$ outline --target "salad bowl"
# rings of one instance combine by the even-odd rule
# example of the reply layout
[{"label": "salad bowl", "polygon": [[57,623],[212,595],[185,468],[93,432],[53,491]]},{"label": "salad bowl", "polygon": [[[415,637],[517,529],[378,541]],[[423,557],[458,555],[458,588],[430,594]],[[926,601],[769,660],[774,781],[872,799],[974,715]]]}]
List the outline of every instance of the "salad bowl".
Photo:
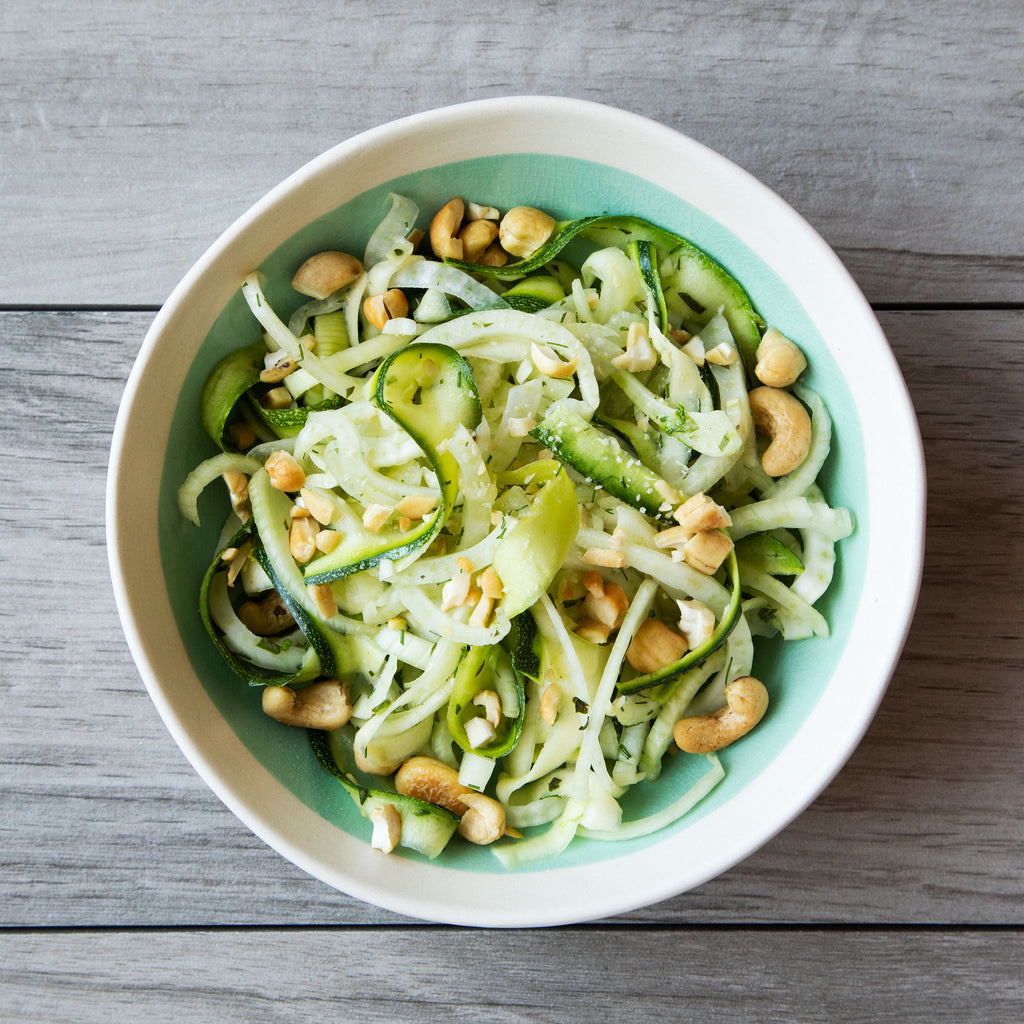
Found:
[{"label": "salad bowl", "polygon": [[[925,475],[916,420],[895,360],[865,299],[828,245],[785,202],[737,166],[680,133],[629,112],[551,96],[474,101],[397,120],[337,145],[293,174],[227,229],[174,290],[150,328],[126,387],[114,434],[108,481],[107,530],[111,574],[123,627],[139,672],[164,722],[187,759],[227,807],[274,850],[331,887],[389,910],[430,921],[486,927],[550,926],[607,917],[683,893],[735,865],[792,821],[830,782],[859,743],[884,693],[910,626],[922,569]],[[784,645],[769,638],[757,651],[754,672],[776,679],[777,696],[759,729],[721,754],[726,778],[688,814],[653,834],[610,843],[581,837],[552,858],[509,869],[486,848],[455,844],[434,860],[412,854],[382,855],[367,842],[368,827],[335,779],[323,771],[300,732],[286,738],[210,643],[197,611],[197,592],[219,532],[217,495],[203,495],[199,530],[178,511],[177,490],[195,465],[215,452],[196,415],[203,385],[218,361],[252,334],[251,316],[239,284],[258,267],[268,280],[285,279],[309,254],[327,249],[359,251],[395,193],[411,198],[426,219],[455,194],[503,208],[529,204],[566,219],[609,213],[640,217],[686,237],[740,280],[760,315],[799,340],[810,364],[809,382],[823,398],[833,422],[833,446],[819,478],[832,504],[849,509],[856,529],[840,544],[837,571],[819,606],[829,625],[828,635]],[[693,784],[686,758],[678,758],[629,804],[631,814],[650,814]]]}]

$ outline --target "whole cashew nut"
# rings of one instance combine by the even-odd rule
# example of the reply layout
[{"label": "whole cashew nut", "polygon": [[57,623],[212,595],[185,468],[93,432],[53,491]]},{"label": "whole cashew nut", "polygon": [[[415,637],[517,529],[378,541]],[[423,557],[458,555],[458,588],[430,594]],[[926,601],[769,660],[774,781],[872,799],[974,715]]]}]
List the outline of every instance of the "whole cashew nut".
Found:
[{"label": "whole cashew nut", "polygon": [[338,680],[325,680],[296,690],[286,686],[265,686],[262,697],[262,708],[267,715],[284,724],[300,727],[324,730],[337,730],[348,722],[352,709],[346,684]]},{"label": "whole cashew nut", "polygon": [[470,806],[461,819],[457,830],[464,838],[478,845],[487,845],[499,839],[506,832],[505,810],[499,802],[481,793],[472,792],[463,795],[463,801]]},{"label": "whole cashew nut", "polygon": [[811,423],[809,415],[799,400],[788,392],[767,386],[760,386],[748,394],[756,432],[772,439],[762,458],[762,465],[766,473],[773,477],[786,475],[798,467],[809,454],[811,439]]},{"label": "whole cashew nut", "polygon": [[500,243],[506,251],[521,258],[528,258],[547,241],[554,231],[556,222],[549,214],[532,207],[514,207],[507,212],[500,222]]},{"label": "whole cashew nut", "polygon": [[786,387],[794,383],[807,366],[807,361],[803,353],[797,345],[775,328],[771,327],[765,333],[756,351],[755,375],[762,384],[779,388]]},{"label": "whole cashew nut", "polygon": [[768,694],[763,684],[753,676],[744,676],[734,680],[725,687],[726,706],[714,714],[685,717],[676,722],[673,733],[675,741],[681,750],[691,753],[708,753],[722,749],[746,734],[763,718],[768,706]]},{"label": "whole cashew nut", "polygon": [[435,215],[430,224],[429,234],[431,246],[435,255],[440,259],[463,259],[463,242],[456,237],[464,216],[465,206],[462,197],[453,197]]},{"label": "whole cashew nut", "polygon": [[457,772],[449,766],[432,758],[418,755],[406,760],[395,775],[395,788],[398,793],[444,807],[461,818],[458,833],[471,842],[485,846],[506,834],[514,834],[506,825],[504,808],[499,802],[460,783]]},{"label": "whole cashew nut", "polygon": [[461,817],[469,808],[460,797],[473,791],[459,782],[457,771],[444,763],[425,756],[415,756],[406,760],[397,771],[394,781],[398,793],[441,806]]},{"label": "whole cashew nut", "polygon": [[302,294],[318,299],[324,299],[354,280],[363,272],[362,263],[356,258],[346,253],[334,251],[327,251],[310,256],[297,270],[292,281],[292,287]]}]

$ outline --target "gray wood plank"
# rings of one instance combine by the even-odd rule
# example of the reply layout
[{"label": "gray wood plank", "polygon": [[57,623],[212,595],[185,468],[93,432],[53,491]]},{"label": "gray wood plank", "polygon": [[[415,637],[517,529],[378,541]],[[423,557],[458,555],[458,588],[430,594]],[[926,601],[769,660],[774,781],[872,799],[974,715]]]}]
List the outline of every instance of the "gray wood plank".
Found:
[{"label": "gray wood plank", "polygon": [[1024,1005],[1020,966],[1024,945],[1020,932],[888,932],[638,929],[625,931],[594,928],[533,932],[496,932],[395,929],[179,932],[28,933],[0,935],[0,983],[7,1021],[100,1023],[120,1014],[155,1024],[192,1020],[235,1022],[323,1019],[400,1024],[429,1021],[535,1022],[637,1020],[654,1023],[693,1020],[735,1024],[802,1021],[806,1024],[1019,1024]]},{"label": "gray wood plank", "polygon": [[[399,920],[314,882],[268,849],[219,804],[177,750],[149,701],[124,646],[107,577],[102,520],[107,447],[120,390],[151,315],[131,312],[27,313],[0,313],[8,360],[0,371],[0,414],[8,434],[0,470],[0,568],[7,590],[0,609],[0,685],[5,704],[0,733],[0,926],[394,923]],[[1019,853],[1024,832],[1024,720],[1016,711],[1024,649],[1019,571],[1024,529],[1024,468],[1021,464],[1024,312],[893,312],[881,316],[916,403],[930,464],[929,540],[923,594],[903,659],[878,717],[847,767],[812,807],[782,834],[732,871],[689,894],[625,916],[627,922],[873,922],[1021,924],[1024,869]],[[58,550],[69,570],[56,579],[40,570],[41,559]]]},{"label": "gray wood plank", "polygon": [[645,114],[697,138],[742,165],[792,203],[840,253],[869,297],[876,302],[1019,301],[1024,274],[1019,172],[1024,121],[1019,64],[1024,38],[1019,0],[869,2],[852,5],[843,0],[740,0],[724,12],[713,0],[647,4],[640,12],[614,1],[506,4],[498,18],[480,17],[479,4],[466,0],[419,4],[353,0],[331,11],[309,1],[180,5],[102,0],[89,5],[11,0],[0,28],[0,174],[4,196],[0,210],[0,304],[158,304],[217,235],[266,191],[315,154],[360,131],[419,110],[474,98],[543,93],[597,100]]}]

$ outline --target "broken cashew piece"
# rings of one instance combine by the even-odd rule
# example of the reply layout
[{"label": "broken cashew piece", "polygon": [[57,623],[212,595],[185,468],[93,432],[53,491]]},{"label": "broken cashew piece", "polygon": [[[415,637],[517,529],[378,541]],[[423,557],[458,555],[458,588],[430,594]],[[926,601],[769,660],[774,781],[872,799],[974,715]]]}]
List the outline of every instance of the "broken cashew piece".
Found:
[{"label": "broken cashew piece", "polygon": [[547,344],[531,343],[531,359],[537,369],[547,376],[558,379],[564,379],[572,376],[576,369],[579,356],[575,355],[568,361],[562,361]]},{"label": "broken cashew piece", "polygon": [[805,460],[810,450],[811,438],[811,423],[809,415],[803,405],[791,393],[772,387],[762,386],[752,390],[748,395],[756,431],[772,439],[762,457],[762,466],[766,473],[773,477],[783,476],[793,471]]},{"label": "broken cashew piece", "polygon": [[763,684],[753,676],[743,676],[734,680],[725,687],[726,706],[714,714],[685,717],[676,722],[673,734],[676,743],[681,750],[691,753],[709,753],[722,749],[746,734],[763,718],[768,706],[768,694]]},{"label": "broken cashew piece", "polygon": [[400,814],[394,804],[388,803],[375,807],[371,812],[369,817],[373,825],[371,840],[371,847],[385,853],[389,853],[393,851],[400,841],[402,824]]},{"label": "broken cashew piece", "polygon": [[267,715],[286,725],[331,731],[340,728],[348,722],[352,709],[346,684],[338,680],[326,680],[295,690],[285,686],[265,686],[262,697],[262,708]]}]

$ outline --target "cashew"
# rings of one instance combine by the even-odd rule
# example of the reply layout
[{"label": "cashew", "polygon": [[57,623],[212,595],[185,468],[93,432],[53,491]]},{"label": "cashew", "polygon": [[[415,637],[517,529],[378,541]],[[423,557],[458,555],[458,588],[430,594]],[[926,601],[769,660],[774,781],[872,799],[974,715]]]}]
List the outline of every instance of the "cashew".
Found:
[{"label": "cashew", "polygon": [[729,526],[733,523],[726,509],[702,492],[698,492],[674,510],[673,517],[681,526],[695,533],[703,530],[718,529]]},{"label": "cashew", "polygon": [[652,346],[646,326],[638,322],[634,322],[629,325],[627,336],[627,343],[625,351],[611,360],[612,364],[618,368],[634,372],[652,369],[658,363],[658,358]]},{"label": "cashew", "polygon": [[738,355],[734,347],[725,342],[722,342],[705,352],[704,357],[707,362],[722,366],[729,366],[734,364],[738,360]]},{"label": "cashew", "polygon": [[733,542],[727,535],[719,530],[709,530],[696,533],[682,546],[682,560],[695,569],[709,576],[716,572],[733,547]]},{"label": "cashew", "polygon": [[382,330],[389,320],[402,318],[406,317],[409,311],[408,301],[404,293],[400,289],[394,288],[384,293],[370,296],[365,299],[362,307],[363,313],[368,322],[378,330]]},{"label": "cashew", "polygon": [[305,474],[301,466],[291,453],[281,450],[270,453],[263,466],[269,475],[271,486],[278,490],[286,492],[296,492],[301,489],[305,481]]},{"label": "cashew", "polygon": [[505,590],[502,582],[496,571],[492,567],[488,567],[476,577],[476,582],[482,593],[486,597],[496,600],[500,599]]},{"label": "cashew", "polygon": [[799,400],[788,392],[773,387],[763,386],[754,389],[748,394],[756,432],[772,438],[762,457],[762,467],[769,476],[778,477],[790,473],[802,463],[809,453],[811,440],[811,424],[809,415]]},{"label": "cashew", "polygon": [[572,376],[576,369],[579,358],[575,355],[568,361],[562,361],[548,345],[533,343],[531,347],[531,359],[537,369],[547,376],[558,379],[564,379]]},{"label": "cashew", "polygon": [[556,719],[558,706],[561,696],[561,690],[557,683],[551,683],[546,686],[541,699],[540,710],[540,717],[547,725],[553,725]]},{"label": "cashew", "polygon": [[455,197],[450,200],[437,212],[432,220],[429,231],[430,242],[435,255],[440,259],[447,258],[461,260],[463,256],[463,244],[456,236],[464,216],[465,204],[461,197]]},{"label": "cashew", "polygon": [[418,494],[411,494],[400,499],[395,507],[395,511],[413,520],[421,520],[437,507],[437,499],[430,495]]},{"label": "cashew", "polygon": [[458,239],[463,245],[463,259],[468,262],[476,263],[484,252],[498,236],[498,225],[492,220],[481,219],[468,221],[458,233]]},{"label": "cashew", "polygon": [[634,636],[627,650],[626,659],[637,672],[644,674],[655,672],[679,660],[688,651],[688,644],[684,638],[657,619],[648,619],[643,623]]},{"label": "cashew", "polygon": [[466,216],[472,221],[483,220],[498,221],[500,218],[500,212],[496,207],[482,205],[472,202],[467,202],[465,209]]},{"label": "cashew", "polygon": [[325,529],[317,532],[315,539],[315,543],[318,550],[324,553],[330,553],[338,547],[341,541],[342,536],[339,531]]},{"label": "cashew", "polygon": [[695,600],[677,600],[676,602],[680,612],[678,628],[691,650],[700,646],[713,635],[715,623],[715,616],[712,610],[702,602]]},{"label": "cashew", "polygon": [[238,449],[243,451],[253,446],[256,440],[255,434],[250,425],[243,420],[231,423],[228,427],[228,431]]},{"label": "cashew", "polygon": [[629,607],[629,601],[622,587],[615,583],[605,582],[597,571],[591,570],[584,574],[583,582],[588,592],[584,600],[583,611],[586,616],[608,627],[610,631],[618,630]]},{"label": "cashew", "polygon": [[609,626],[587,617],[582,617],[574,632],[583,639],[595,644],[602,645],[607,643],[611,630]]},{"label": "cashew", "polygon": [[330,619],[338,614],[338,606],[330,583],[321,583],[308,586],[307,590],[317,607],[318,612],[323,619]]},{"label": "cashew", "polygon": [[510,437],[517,438],[522,438],[528,436],[531,430],[537,425],[537,421],[532,417],[511,417],[508,421],[508,433]]},{"label": "cashew", "polygon": [[334,517],[335,509],[333,502],[325,493],[304,487],[299,490],[303,505],[313,518],[321,525],[328,526]]},{"label": "cashew", "polygon": [[484,689],[474,695],[472,702],[474,706],[483,707],[485,712],[484,719],[495,727],[499,724],[502,712],[500,697],[495,691]]},{"label": "cashew", "polygon": [[369,817],[373,825],[371,848],[387,853],[392,852],[400,841],[402,824],[400,814],[394,804],[388,803],[375,807],[371,812]]},{"label": "cashew", "polygon": [[483,628],[487,626],[494,608],[495,602],[493,598],[481,594],[476,599],[474,609],[470,616],[467,624],[471,627],[478,627]]},{"label": "cashew", "polygon": [[459,607],[468,602],[472,581],[470,572],[460,568],[442,588],[442,597],[441,610],[446,612]]},{"label": "cashew", "polygon": [[238,548],[225,549],[222,553],[222,559],[228,562],[227,582],[229,587],[233,586],[251,553],[252,547],[251,542],[247,541]]},{"label": "cashew", "polygon": [[515,207],[507,212],[500,222],[500,241],[503,248],[513,255],[523,258],[528,258],[547,241],[554,231],[556,223],[552,217],[542,211],[532,207]]},{"label": "cashew", "polygon": [[306,260],[295,273],[291,286],[300,293],[318,299],[325,299],[338,290],[356,279],[363,271],[362,263],[354,257],[343,252],[330,251],[318,253]]},{"label": "cashew", "polygon": [[505,811],[503,806],[497,801],[483,794],[471,791],[462,796],[463,802],[468,805],[468,809],[462,817],[457,830],[462,837],[477,845],[489,845],[506,833]]},{"label": "cashew", "polygon": [[318,531],[318,523],[308,514],[301,517],[292,518],[289,530],[289,549],[293,558],[300,563],[304,564],[312,559],[316,552],[316,535]]},{"label": "cashew", "polygon": [[762,719],[768,707],[768,694],[763,684],[753,676],[744,676],[734,680],[725,687],[726,706],[714,714],[685,717],[676,722],[673,733],[675,741],[681,750],[691,753],[708,753],[722,749],[747,733]]},{"label": "cashew", "polygon": [[695,531],[687,527],[680,525],[659,531],[654,537],[654,546],[659,549],[672,548],[686,543],[693,535]]},{"label": "cashew", "polygon": [[503,267],[507,262],[508,258],[507,254],[498,242],[494,242],[482,253],[477,262],[482,266],[495,267]]},{"label": "cashew", "polygon": [[264,361],[266,366],[259,376],[259,380],[264,383],[279,383],[292,373],[298,368],[298,363],[289,355],[282,351],[268,353]]},{"label": "cashew", "polygon": [[281,597],[276,590],[269,590],[256,600],[244,602],[238,609],[238,618],[249,631],[259,636],[267,637],[276,635],[295,626],[294,620]]},{"label": "cashew", "polygon": [[353,751],[356,767],[362,772],[369,774],[382,775],[386,776],[394,774],[401,765],[401,761],[395,762],[375,760],[367,745],[365,754],[359,745],[355,745]]},{"label": "cashew", "polygon": [[496,737],[496,728],[483,717],[473,717],[465,723],[466,736],[471,747],[475,749],[490,743]]},{"label": "cashew", "polygon": [[807,360],[798,346],[774,327],[770,327],[763,336],[756,352],[755,376],[764,384],[779,389],[793,384],[807,366]]},{"label": "cashew", "polygon": [[285,686],[265,686],[262,697],[262,708],[267,715],[286,725],[324,730],[337,730],[348,722],[352,709],[346,683],[332,678],[295,690]]},{"label": "cashew", "polygon": [[459,782],[457,771],[444,763],[425,756],[413,756],[403,762],[395,775],[394,784],[398,793],[441,806],[460,817],[469,809],[468,803],[463,801],[463,796],[475,792]]},{"label": "cashew", "polygon": [[367,529],[373,532],[379,532],[394,510],[391,506],[374,503],[366,507],[363,514],[362,519],[363,526]]},{"label": "cashew", "polygon": [[582,560],[588,564],[597,565],[609,568],[622,568],[625,564],[625,556],[620,552],[602,548],[589,548],[583,553]]},{"label": "cashew", "polygon": [[240,471],[229,470],[222,474],[222,478],[227,486],[232,507],[236,514],[243,520],[247,519],[251,514],[251,507],[249,502],[248,483],[248,476]]},{"label": "cashew", "polygon": [[269,390],[259,399],[264,408],[274,410],[288,408],[293,403],[293,396],[286,386],[279,386]]},{"label": "cashew", "polygon": [[694,336],[681,346],[681,351],[689,357],[698,367],[702,367],[705,363],[706,359],[705,347],[703,341],[699,336]]}]

